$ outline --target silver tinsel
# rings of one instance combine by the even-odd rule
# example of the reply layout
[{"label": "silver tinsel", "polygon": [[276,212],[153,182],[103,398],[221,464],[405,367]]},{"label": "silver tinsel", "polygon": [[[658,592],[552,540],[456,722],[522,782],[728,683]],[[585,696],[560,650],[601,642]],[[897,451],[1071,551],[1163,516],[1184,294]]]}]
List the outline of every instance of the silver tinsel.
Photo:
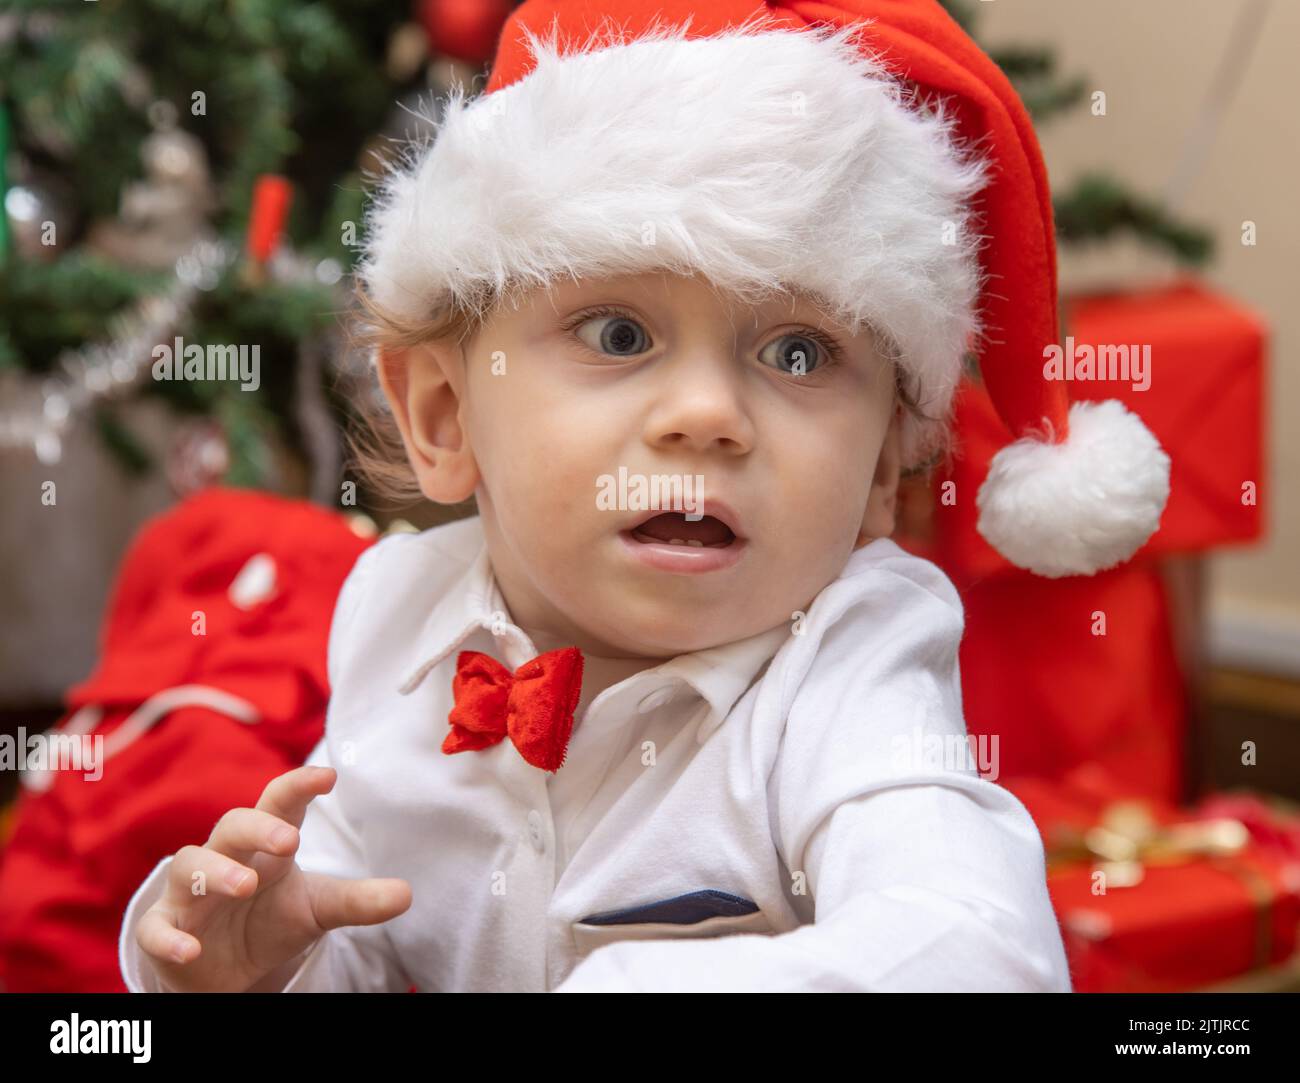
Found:
[{"label": "silver tinsel", "polygon": [[111,321],[108,341],[89,344],[59,356],[56,373],[37,381],[28,374],[9,372],[0,375],[0,448],[31,448],[42,463],[55,464],[61,460],[64,433],[96,402],[125,396],[151,376],[153,350],[158,343],[168,340],[185,320],[199,290],[212,290],[237,254],[224,242],[199,242],[175,262],[175,281],[165,293],[144,299]]},{"label": "silver tinsel", "polygon": [[[154,348],[169,341],[184,325],[198,292],[214,290],[229,267],[242,257],[240,251],[223,241],[201,240],[175,262],[175,281],[165,293],[144,299],[111,321],[108,339],[66,352],[58,359],[56,373],[40,380],[24,372],[0,372],[0,452],[7,448],[32,449],[40,462],[51,465],[61,461],[64,434],[97,401],[126,397],[151,377]],[[336,259],[313,261],[281,245],[267,262],[268,277],[280,283],[311,283],[337,287],[345,272]]]}]

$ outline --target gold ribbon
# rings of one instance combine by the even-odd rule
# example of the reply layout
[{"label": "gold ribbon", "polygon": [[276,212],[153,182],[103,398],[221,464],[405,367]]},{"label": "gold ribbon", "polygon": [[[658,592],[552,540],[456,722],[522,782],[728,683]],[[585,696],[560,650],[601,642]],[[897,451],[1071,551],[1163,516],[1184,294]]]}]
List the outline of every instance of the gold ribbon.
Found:
[{"label": "gold ribbon", "polygon": [[1096,824],[1082,831],[1063,824],[1051,830],[1046,848],[1048,873],[1090,862],[1093,872],[1103,873],[1107,887],[1132,887],[1142,882],[1146,867],[1177,865],[1207,858],[1212,866],[1235,877],[1245,888],[1255,909],[1256,925],[1253,968],[1268,966],[1272,952],[1272,910],[1277,894],[1270,879],[1239,857],[1251,838],[1245,823],[1231,818],[1209,819],[1160,824],[1153,817],[1147,804],[1139,801],[1119,801],[1106,806]]},{"label": "gold ribbon", "polygon": [[1139,801],[1118,801],[1105,807],[1096,824],[1082,831],[1063,824],[1050,830],[1046,851],[1049,872],[1083,863],[1091,863],[1094,870],[1105,873],[1108,886],[1134,886],[1143,879],[1145,867],[1182,864],[1205,857],[1225,857],[1238,854],[1246,847],[1250,837],[1246,824],[1234,819],[1210,819],[1161,824],[1156,821],[1146,803]]}]

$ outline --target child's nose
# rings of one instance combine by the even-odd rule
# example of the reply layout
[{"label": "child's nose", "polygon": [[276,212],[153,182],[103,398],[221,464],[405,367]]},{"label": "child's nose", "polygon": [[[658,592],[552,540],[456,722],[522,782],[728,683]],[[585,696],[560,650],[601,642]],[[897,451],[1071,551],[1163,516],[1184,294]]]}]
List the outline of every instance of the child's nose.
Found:
[{"label": "child's nose", "polygon": [[755,430],[745,398],[743,383],[737,360],[728,350],[715,348],[707,350],[697,349],[683,354],[659,369],[653,409],[647,414],[645,437],[648,444],[665,449],[686,448],[696,451],[720,449],[732,454],[744,454],[753,447]]}]

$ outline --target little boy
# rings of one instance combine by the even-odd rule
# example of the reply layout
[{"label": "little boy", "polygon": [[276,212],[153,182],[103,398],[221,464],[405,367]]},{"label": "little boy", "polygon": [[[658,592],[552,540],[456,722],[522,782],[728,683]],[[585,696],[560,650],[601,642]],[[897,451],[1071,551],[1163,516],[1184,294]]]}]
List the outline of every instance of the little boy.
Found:
[{"label": "little boy", "polygon": [[[375,213],[363,273],[381,386],[414,484],[434,502],[477,501],[478,517],[373,546],[345,583],[333,621],[327,734],[305,766],[270,782],[257,808],[232,810],[206,840],[162,861],[131,900],[122,929],[122,970],[132,990],[1069,990],[1069,975],[1044,880],[1042,843],[1024,807],[970,763],[960,700],[961,601],[944,574],[891,542],[898,476],[941,451],[964,351],[977,332],[997,335],[981,356],[984,378],[1017,442],[1002,451],[980,495],[981,531],[1013,561],[1047,575],[1089,573],[1128,557],[1155,527],[1167,492],[1168,462],[1138,420],[1114,403],[1070,407],[1041,373],[1041,348],[1055,336],[1055,266],[1042,163],[1022,109],[999,72],[934,3],[858,3],[826,29],[776,5],[528,3],[508,23],[485,97],[451,104],[436,142],[388,179]],[[908,100],[885,65],[956,96],[964,132],[991,136],[994,171],[960,147],[953,122]],[[981,268],[971,202],[985,188],[990,246]]]}]

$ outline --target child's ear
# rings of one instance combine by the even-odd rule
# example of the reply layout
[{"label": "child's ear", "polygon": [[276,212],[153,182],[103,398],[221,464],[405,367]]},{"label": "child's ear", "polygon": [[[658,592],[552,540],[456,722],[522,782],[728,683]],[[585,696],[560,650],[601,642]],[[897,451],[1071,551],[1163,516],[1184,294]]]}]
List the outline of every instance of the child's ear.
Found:
[{"label": "child's ear", "polygon": [[891,536],[896,526],[897,497],[901,472],[901,460],[903,409],[900,403],[896,405],[880,451],[861,528],[854,549],[859,548],[878,538]]},{"label": "child's ear", "polygon": [[457,504],[471,497],[479,483],[479,471],[460,419],[463,360],[458,346],[445,342],[432,342],[397,350],[379,349],[377,359],[379,382],[399,428],[406,452],[422,492],[429,500],[444,504]]}]

